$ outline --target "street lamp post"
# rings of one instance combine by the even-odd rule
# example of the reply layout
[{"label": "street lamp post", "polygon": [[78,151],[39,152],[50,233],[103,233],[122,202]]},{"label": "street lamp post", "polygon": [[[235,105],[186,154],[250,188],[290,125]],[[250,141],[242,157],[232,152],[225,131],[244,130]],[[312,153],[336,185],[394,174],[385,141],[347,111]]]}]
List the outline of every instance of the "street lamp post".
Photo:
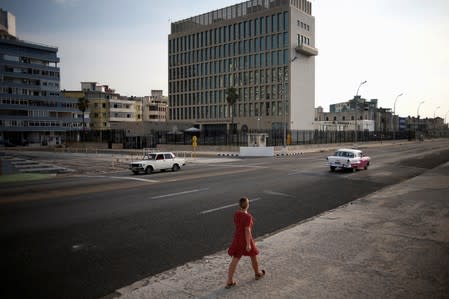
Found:
[{"label": "street lamp post", "polygon": [[398,95],[397,96],[394,102],[394,106],[392,120],[393,126],[392,124],[393,134],[393,138],[395,141],[395,134],[396,130],[395,128],[396,122],[394,120],[395,115],[395,111],[396,103],[399,97],[403,95],[403,93],[402,93]]},{"label": "street lamp post", "polygon": [[358,114],[357,116],[358,111],[358,107],[357,96],[358,96],[360,87],[364,84],[368,82],[365,80],[360,83],[357,90],[355,98],[355,120],[354,135],[354,139],[356,144],[357,142],[357,132],[358,134],[357,122]]},{"label": "street lamp post", "polygon": [[419,124],[419,112],[420,106],[426,101],[421,101],[418,106],[417,111],[417,116],[415,128],[415,139],[416,137],[416,132],[418,128]]}]

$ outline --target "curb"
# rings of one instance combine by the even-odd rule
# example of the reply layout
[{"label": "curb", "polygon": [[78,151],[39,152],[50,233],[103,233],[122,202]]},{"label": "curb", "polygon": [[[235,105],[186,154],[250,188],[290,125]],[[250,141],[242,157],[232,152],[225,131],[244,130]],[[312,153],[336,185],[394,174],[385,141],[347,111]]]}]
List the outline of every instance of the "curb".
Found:
[{"label": "curb", "polygon": [[218,153],[217,156],[222,157],[238,157],[239,155],[240,154],[232,153]]},{"label": "curb", "polygon": [[274,156],[280,157],[278,156],[298,156],[303,154],[303,152],[291,152],[287,153],[278,153]]}]

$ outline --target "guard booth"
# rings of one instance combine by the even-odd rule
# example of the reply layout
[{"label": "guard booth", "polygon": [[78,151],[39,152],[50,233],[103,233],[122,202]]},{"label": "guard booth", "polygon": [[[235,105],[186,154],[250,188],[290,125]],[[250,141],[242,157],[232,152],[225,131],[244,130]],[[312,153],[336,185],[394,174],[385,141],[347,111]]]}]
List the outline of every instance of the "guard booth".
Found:
[{"label": "guard booth", "polygon": [[267,140],[268,136],[268,134],[264,133],[249,133],[248,136],[248,146],[251,147],[266,147]]},{"label": "guard booth", "polygon": [[240,147],[240,153],[239,155],[243,157],[248,156],[256,157],[269,156],[274,156],[274,147],[268,147],[266,146],[268,135],[269,134],[263,133],[248,133],[248,146],[246,147]]}]

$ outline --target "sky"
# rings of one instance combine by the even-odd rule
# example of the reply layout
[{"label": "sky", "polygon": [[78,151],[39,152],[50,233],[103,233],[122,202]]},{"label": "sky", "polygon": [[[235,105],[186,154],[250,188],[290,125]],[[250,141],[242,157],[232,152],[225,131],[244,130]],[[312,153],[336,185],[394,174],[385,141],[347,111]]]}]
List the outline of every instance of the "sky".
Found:
[{"label": "sky", "polygon": [[[328,112],[330,104],[347,101],[355,95],[360,83],[368,81],[360,87],[359,94],[366,99],[378,99],[378,106],[393,109],[396,100],[396,114],[403,116],[416,116],[418,111],[421,117],[449,117],[449,0],[312,0],[312,11],[316,24],[316,43],[319,53],[316,58],[315,107],[321,106]],[[0,7],[16,15],[16,34],[20,39],[59,47],[61,75],[61,89],[80,90],[80,81],[92,81],[108,85],[122,95],[146,96],[153,89],[163,89],[166,95],[168,90],[168,35],[170,31],[170,23],[238,3],[243,1],[215,0],[202,1],[194,0],[185,1],[175,0],[164,1],[144,0],[0,0]]]}]

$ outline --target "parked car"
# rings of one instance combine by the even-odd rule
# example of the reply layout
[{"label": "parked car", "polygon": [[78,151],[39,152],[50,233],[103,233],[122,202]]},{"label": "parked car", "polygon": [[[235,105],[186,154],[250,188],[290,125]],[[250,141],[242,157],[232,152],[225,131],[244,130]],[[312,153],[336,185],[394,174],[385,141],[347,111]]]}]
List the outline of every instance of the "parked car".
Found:
[{"label": "parked car", "polygon": [[370,157],[366,156],[361,150],[353,149],[338,149],[333,155],[326,157],[331,171],[335,171],[335,169],[350,169],[354,172],[360,169],[367,169],[370,164]]},{"label": "parked car", "polygon": [[137,173],[143,172],[147,174],[151,173],[155,171],[163,171],[168,170],[177,171],[181,169],[181,167],[185,165],[185,159],[176,157],[172,152],[153,152],[149,153],[146,153],[141,161],[135,161],[130,163],[129,168],[134,174],[139,174]]}]

